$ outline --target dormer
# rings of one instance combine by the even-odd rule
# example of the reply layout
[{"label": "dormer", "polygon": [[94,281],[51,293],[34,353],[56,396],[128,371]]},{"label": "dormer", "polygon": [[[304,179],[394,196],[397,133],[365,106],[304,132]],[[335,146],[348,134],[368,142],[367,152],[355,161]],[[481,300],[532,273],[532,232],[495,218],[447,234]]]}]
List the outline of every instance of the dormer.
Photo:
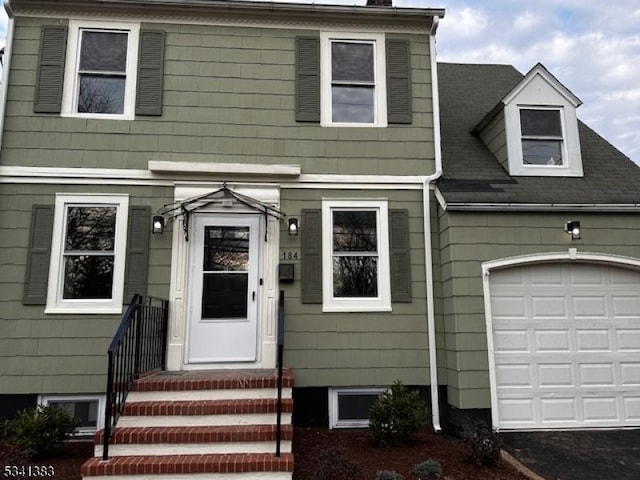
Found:
[{"label": "dormer", "polygon": [[511,176],[532,176],[583,177],[583,171],[576,111],[582,102],[553,76],[543,65],[537,64],[525,76],[478,125],[474,130],[493,153]]}]

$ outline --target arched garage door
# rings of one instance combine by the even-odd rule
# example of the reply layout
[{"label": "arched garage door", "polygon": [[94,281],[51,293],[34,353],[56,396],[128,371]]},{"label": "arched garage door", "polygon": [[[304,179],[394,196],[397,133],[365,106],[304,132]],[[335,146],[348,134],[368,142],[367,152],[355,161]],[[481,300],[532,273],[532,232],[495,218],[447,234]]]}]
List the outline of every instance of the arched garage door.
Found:
[{"label": "arched garage door", "polygon": [[620,427],[640,426],[640,271],[598,264],[554,263],[516,267],[492,271],[489,277],[493,352],[490,356],[494,420],[501,429]]}]

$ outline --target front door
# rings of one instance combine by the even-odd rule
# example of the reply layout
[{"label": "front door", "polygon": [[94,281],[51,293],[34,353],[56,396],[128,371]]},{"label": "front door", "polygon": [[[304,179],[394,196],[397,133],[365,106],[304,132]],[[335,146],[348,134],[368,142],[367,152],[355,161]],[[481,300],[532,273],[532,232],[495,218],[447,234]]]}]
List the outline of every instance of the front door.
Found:
[{"label": "front door", "polygon": [[187,363],[254,362],[257,358],[257,330],[259,259],[259,244],[260,215],[196,214],[193,218],[191,265],[191,283]]}]

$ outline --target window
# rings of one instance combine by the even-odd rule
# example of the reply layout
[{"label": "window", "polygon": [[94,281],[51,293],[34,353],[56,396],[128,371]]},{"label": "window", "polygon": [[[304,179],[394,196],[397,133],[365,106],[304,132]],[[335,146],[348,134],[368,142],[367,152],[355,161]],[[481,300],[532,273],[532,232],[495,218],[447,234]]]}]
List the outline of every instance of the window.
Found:
[{"label": "window", "polygon": [[79,419],[81,424],[76,428],[76,434],[80,435],[93,434],[99,429],[103,427],[104,419],[103,420],[104,410],[104,397],[100,396],[42,396],[39,400],[39,404],[47,406],[56,406],[62,408],[70,415]]},{"label": "window", "polygon": [[99,196],[59,195],[56,198],[53,239],[46,313],[122,313],[122,304],[124,276],[125,239],[128,203],[128,196],[104,195]]},{"label": "window", "polygon": [[386,390],[382,388],[352,389],[330,389],[329,394],[329,406],[330,428],[366,428],[369,424],[369,412],[373,404],[380,394]]},{"label": "window", "polygon": [[391,311],[389,269],[388,221],[387,205],[386,201],[324,200],[323,208],[323,311]]},{"label": "window", "polygon": [[132,119],[134,116],[139,25],[112,23],[70,21],[69,36],[65,77],[65,84],[62,114],[68,116],[85,116],[97,118],[109,118]]},{"label": "window", "polygon": [[560,111],[556,109],[536,109],[524,108],[520,110],[520,123],[521,129],[523,161],[524,165],[536,165],[559,166],[563,165],[563,138]]},{"label": "window", "polygon": [[387,126],[386,107],[385,61],[384,48],[384,34],[357,34],[321,33],[321,58],[322,70],[321,77],[322,123],[326,125],[370,126]]}]

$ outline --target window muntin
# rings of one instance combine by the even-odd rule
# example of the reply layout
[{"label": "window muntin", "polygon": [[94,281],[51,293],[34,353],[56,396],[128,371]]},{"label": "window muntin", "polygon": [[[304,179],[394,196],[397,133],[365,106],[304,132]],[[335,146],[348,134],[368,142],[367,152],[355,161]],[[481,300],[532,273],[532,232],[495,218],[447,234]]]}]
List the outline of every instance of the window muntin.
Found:
[{"label": "window muntin", "polygon": [[46,313],[121,313],[122,309],[124,278],[128,195],[87,195],[59,194],[56,198],[56,207],[54,217],[54,229],[49,278]]},{"label": "window muntin", "polygon": [[520,120],[522,143],[523,165],[529,165],[562,166],[564,162],[563,157],[563,138],[560,111],[555,109],[520,109]]},{"label": "window muntin", "polygon": [[321,124],[326,126],[381,127],[387,126],[385,38],[384,34],[371,34],[347,32],[321,32]]},{"label": "window muntin", "polygon": [[375,123],[375,59],[374,44],[370,42],[361,42],[331,41],[331,74],[332,96],[332,122],[339,123]]},{"label": "window muntin", "polygon": [[71,20],[70,22],[62,108],[61,115],[96,118],[127,119],[134,119],[137,72],[137,61],[140,24],[131,23]]},{"label": "window muntin", "polygon": [[324,200],[323,205],[323,311],[391,311],[390,294],[388,229],[388,210],[386,201],[370,201]]}]

